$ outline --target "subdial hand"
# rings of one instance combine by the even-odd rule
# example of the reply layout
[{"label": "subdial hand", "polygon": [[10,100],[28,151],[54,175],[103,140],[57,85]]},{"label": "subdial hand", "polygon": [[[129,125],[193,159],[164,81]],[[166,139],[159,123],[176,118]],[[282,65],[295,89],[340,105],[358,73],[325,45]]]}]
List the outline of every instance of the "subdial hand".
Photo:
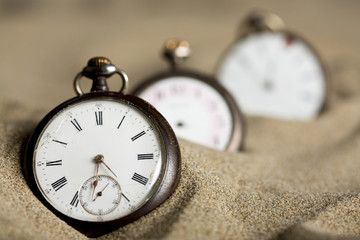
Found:
[{"label": "subdial hand", "polygon": [[102,190],[97,193],[95,198],[93,200],[94,202],[97,198],[98,197],[102,196],[102,192],[106,189],[109,184],[108,182],[107,184]]}]

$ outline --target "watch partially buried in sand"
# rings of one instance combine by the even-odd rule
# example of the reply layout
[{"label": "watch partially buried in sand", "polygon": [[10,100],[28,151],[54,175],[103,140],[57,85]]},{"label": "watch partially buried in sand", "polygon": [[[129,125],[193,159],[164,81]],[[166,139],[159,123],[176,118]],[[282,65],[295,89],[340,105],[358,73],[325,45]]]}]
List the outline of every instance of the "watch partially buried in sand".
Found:
[{"label": "watch partially buried in sand", "polygon": [[313,47],[302,37],[288,30],[283,22],[277,15],[264,11],[256,11],[247,17],[242,26],[239,38],[229,47],[219,65],[216,75],[219,81],[234,97],[245,114],[255,116],[261,116],[291,120],[307,121],[315,118],[323,108],[328,94],[328,78],[323,63]]},{"label": "watch partially buried in sand", "polygon": [[[24,166],[24,171],[27,181],[33,192],[43,204],[59,217],[84,234],[91,237],[96,237],[114,230],[139,218],[157,207],[169,197],[177,186],[180,176],[180,164],[181,160],[179,147],[175,134],[163,116],[151,105],[139,98],[124,94],[128,81],[127,75],[122,71],[116,68],[107,58],[98,57],[89,60],[88,65],[76,76],[74,84],[77,96],[61,104],[45,116],[36,128],[27,145]],[[120,93],[109,91],[107,84],[107,79],[116,74],[120,75],[123,83]],[[83,76],[93,80],[91,92],[84,94],[80,87],[79,82]]]},{"label": "watch partially buried in sand", "polygon": [[167,119],[173,128],[177,136],[205,146],[220,150],[237,151],[242,149],[244,137],[244,120],[240,111],[235,101],[232,97],[214,78],[195,71],[184,69],[182,65],[185,60],[190,54],[189,42],[175,39],[166,40],[164,55],[169,60],[171,67],[171,71],[166,71],[156,74],[145,80],[135,89],[134,94],[148,101],[156,107]]}]

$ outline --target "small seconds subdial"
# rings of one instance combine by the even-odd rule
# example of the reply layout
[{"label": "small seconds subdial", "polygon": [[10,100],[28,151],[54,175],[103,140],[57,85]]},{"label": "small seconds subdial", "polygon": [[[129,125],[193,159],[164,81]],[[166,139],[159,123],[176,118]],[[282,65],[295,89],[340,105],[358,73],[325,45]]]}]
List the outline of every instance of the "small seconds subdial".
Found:
[{"label": "small seconds subdial", "polygon": [[[109,176],[103,175],[99,175],[98,178],[95,176],[87,180],[82,186],[80,190],[79,196],[80,202],[82,206],[85,210],[91,214],[96,215],[105,215],[113,211],[119,205],[121,197],[121,189],[119,184],[116,180]],[[94,186],[94,181],[98,181],[97,189],[94,195],[92,194]]]}]

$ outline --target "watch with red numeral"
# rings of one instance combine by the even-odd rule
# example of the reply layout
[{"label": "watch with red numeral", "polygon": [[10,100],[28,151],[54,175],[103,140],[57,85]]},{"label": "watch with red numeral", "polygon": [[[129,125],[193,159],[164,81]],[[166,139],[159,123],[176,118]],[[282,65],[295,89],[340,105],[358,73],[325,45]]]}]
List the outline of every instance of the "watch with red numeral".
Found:
[{"label": "watch with red numeral", "polygon": [[148,101],[156,107],[166,118],[173,128],[177,136],[205,146],[220,150],[238,151],[243,148],[244,132],[244,120],[240,111],[233,98],[214,78],[198,72],[184,69],[181,65],[190,53],[189,43],[185,41],[181,41],[174,39],[169,39],[165,45],[165,56],[170,60],[171,66],[171,70],[156,74],[145,80],[135,89],[134,94]]}]

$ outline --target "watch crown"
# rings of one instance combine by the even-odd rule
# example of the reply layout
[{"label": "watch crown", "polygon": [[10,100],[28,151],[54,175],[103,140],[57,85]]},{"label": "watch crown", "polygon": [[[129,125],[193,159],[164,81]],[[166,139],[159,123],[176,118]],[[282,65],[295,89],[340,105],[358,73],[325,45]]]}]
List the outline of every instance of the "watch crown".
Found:
[{"label": "watch crown", "polygon": [[102,57],[95,57],[91,58],[88,62],[87,66],[92,67],[100,67],[106,65],[110,65],[111,63],[111,62],[108,58]]},{"label": "watch crown", "polygon": [[185,61],[185,59],[189,57],[191,53],[190,45],[189,42],[182,40],[174,39],[170,39],[165,42],[165,48],[164,53],[165,57],[169,59],[173,65],[174,67],[181,64]]},{"label": "watch crown", "polygon": [[171,54],[177,56],[175,57],[180,57],[184,58],[189,56],[191,51],[190,50],[190,46],[189,42],[182,40],[172,39],[170,39],[165,42],[165,53]]},{"label": "watch crown", "polygon": [[122,70],[117,69],[115,65],[113,65],[109,59],[105,57],[101,57],[97,56],[99,57],[94,57],[88,60],[87,66],[85,66],[81,72],[76,75],[74,82],[74,87],[75,91],[78,95],[82,95],[83,93],[80,86],[79,82],[81,77],[84,76],[94,81],[91,88],[91,92],[106,92],[110,90],[107,84],[107,79],[111,77],[112,75],[117,74],[121,76],[123,83],[119,93],[125,93],[128,83],[128,78],[125,72],[121,71]]},{"label": "watch crown", "polygon": [[283,20],[277,15],[274,13],[265,10],[261,10],[259,9],[250,13],[246,18],[241,27],[240,36],[248,34],[253,32],[264,31],[277,31],[281,30],[285,28],[285,24]]}]

